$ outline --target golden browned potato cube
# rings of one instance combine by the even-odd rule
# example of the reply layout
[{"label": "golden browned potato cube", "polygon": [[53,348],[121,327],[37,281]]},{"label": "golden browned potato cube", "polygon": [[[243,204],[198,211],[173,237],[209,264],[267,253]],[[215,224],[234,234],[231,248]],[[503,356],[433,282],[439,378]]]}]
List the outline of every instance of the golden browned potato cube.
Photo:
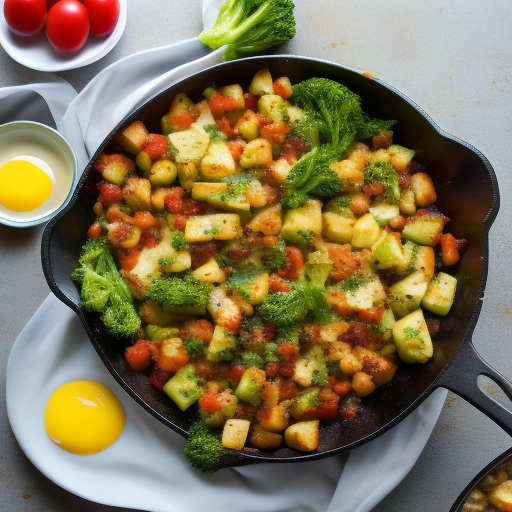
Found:
[{"label": "golden browned potato cube", "polygon": [[286,179],[292,167],[290,163],[284,158],[280,158],[274,162],[273,161],[268,170],[268,172],[277,182],[283,183]]},{"label": "golden browned potato cube", "polygon": [[432,181],[429,175],[422,172],[414,174],[411,178],[411,188],[415,195],[415,200],[417,205],[421,207],[429,206],[435,202],[437,198],[435,189]]},{"label": "golden browned potato cube", "polygon": [[359,170],[363,171],[366,164],[371,154],[369,147],[365,144],[360,142],[356,142],[351,145],[347,151],[347,158],[352,161],[356,163],[356,165]]},{"label": "golden browned potato cube", "polygon": [[236,214],[213,214],[211,215],[200,216],[188,218],[185,228],[185,237],[188,242],[198,242],[214,240],[228,240],[242,236],[242,229],[240,223],[240,217]]},{"label": "golden browned potato cube", "polygon": [[210,136],[199,123],[193,123],[189,129],[169,134],[168,138],[175,150],[175,162],[179,164],[191,162],[199,163],[206,153],[210,142]]},{"label": "golden browned potato cube", "polygon": [[124,200],[131,209],[140,211],[149,210],[151,207],[151,184],[149,180],[133,176],[127,179],[123,189]]},{"label": "golden browned potato cube", "polygon": [[236,100],[238,109],[245,109],[245,105],[244,92],[242,88],[239,84],[233,84],[218,88],[218,92],[223,96],[232,98]]},{"label": "golden browned potato cube", "polygon": [[348,375],[354,374],[361,370],[363,366],[361,360],[351,353],[346,353],[340,360],[340,368],[342,372]]},{"label": "golden browned potato cube", "polygon": [[260,166],[268,167],[273,161],[272,148],[271,143],[265,139],[259,138],[251,141],[245,147],[240,160],[240,165],[245,168]]},{"label": "golden browned potato cube", "polygon": [[262,233],[266,235],[275,235],[280,233],[282,227],[281,210],[281,205],[277,204],[269,207],[256,214],[247,226],[253,231]]},{"label": "golden browned potato cube", "polygon": [[371,374],[374,383],[378,386],[380,386],[390,381],[393,377],[396,371],[397,367],[395,364],[371,350],[359,346],[354,348],[353,353],[357,358],[363,362],[363,366],[368,365],[371,369]]},{"label": "golden browned potato cube", "polygon": [[224,447],[236,450],[242,450],[245,444],[248,434],[250,426],[250,422],[248,420],[238,419],[229,419],[224,426],[222,436],[222,444]]},{"label": "golden browned potato cube", "polygon": [[158,187],[151,195],[151,204],[152,208],[159,211],[163,211],[165,208],[165,197],[170,193],[170,188],[166,187]]},{"label": "golden browned potato cube", "polygon": [[276,79],[275,82],[281,90],[281,94],[284,98],[288,98],[292,95],[293,91],[291,83],[289,78],[285,76]]},{"label": "golden browned potato cube", "polygon": [[351,242],[355,223],[356,223],[356,219],[347,217],[330,212],[325,212],[322,216],[322,234],[324,238],[337,243],[343,244]]},{"label": "golden browned potato cube", "polygon": [[180,181],[181,186],[186,190],[190,190],[197,179],[198,175],[197,165],[193,162],[189,162],[185,163],[181,163],[177,165],[178,176]]},{"label": "golden browned potato cube", "polygon": [[127,176],[135,171],[135,164],[132,160],[125,156],[120,154],[114,154],[108,155],[102,154],[96,163],[95,167],[101,174],[104,179],[119,186],[123,184]]},{"label": "golden browned potato cube", "polygon": [[356,185],[360,186],[364,184],[364,177],[363,168],[360,167],[358,162],[350,159],[347,159],[331,164],[331,169],[335,171],[342,180],[343,180],[345,188],[350,188],[346,185],[354,186]]},{"label": "golden browned potato cube", "polygon": [[226,275],[224,272],[219,266],[215,258],[211,258],[208,262],[194,270],[192,274],[195,278],[201,281],[213,283],[223,283],[226,279]]},{"label": "golden browned potato cube", "polygon": [[264,429],[268,431],[275,432],[279,432],[285,430],[288,426],[289,420],[286,407],[282,405],[277,405],[275,406],[262,409],[258,415],[259,425]]},{"label": "golden browned potato cube", "polygon": [[313,451],[318,447],[319,437],[319,420],[314,420],[312,421],[305,421],[296,423],[289,426],[286,430],[284,435],[286,444],[292,448],[303,451]]},{"label": "golden browned potato cube", "polygon": [[259,425],[254,425],[251,431],[249,439],[250,444],[255,447],[259,449],[274,449],[279,447],[282,443],[283,439],[282,435],[274,432],[270,432],[265,430]]},{"label": "golden browned potato cube", "polygon": [[263,68],[256,72],[249,86],[249,92],[256,95],[273,94],[273,82],[271,74],[268,68]]},{"label": "golden browned potato cube", "polygon": [[117,142],[128,152],[137,155],[142,149],[142,145],[146,137],[149,133],[144,124],[140,121],[135,121],[122,131],[116,138]]},{"label": "golden browned potato cube", "polygon": [[375,390],[377,386],[373,381],[371,376],[366,373],[362,371],[354,373],[351,383],[353,389],[361,398],[369,394]]},{"label": "golden browned potato cube", "polygon": [[226,143],[221,141],[219,142],[212,142],[209,146],[205,156],[202,158],[200,166],[201,172],[206,179],[207,180],[220,180],[220,179],[237,173],[235,161]]},{"label": "golden browned potato cube", "polygon": [[406,215],[414,215],[416,212],[416,204],[414,191],[412,189],[402,190],[400,197],[399,206],[400,212]]},{"label": "golden browned potato cube", "polygon": [[491,503],[503,511],[512,512],[512,480],[508,480],[501,483],[491,492],[490,499]]}]

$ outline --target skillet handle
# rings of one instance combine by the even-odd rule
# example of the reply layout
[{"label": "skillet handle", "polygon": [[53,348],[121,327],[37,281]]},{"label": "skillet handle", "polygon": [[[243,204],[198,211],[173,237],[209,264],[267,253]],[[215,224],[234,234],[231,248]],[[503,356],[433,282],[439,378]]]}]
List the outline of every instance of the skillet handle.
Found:
[{"label": "skillet handle", "polygon": [[506,395],[512,402],[512,383],[486,363],[477,352],[473,344],[469,342],[463,343],[449,365],[444,370],[435,384],[451,391],[463,398],[489,417],[512,437],[512,412],[483,391],[477,384],[477,379],[481,374],[491,379]]}]

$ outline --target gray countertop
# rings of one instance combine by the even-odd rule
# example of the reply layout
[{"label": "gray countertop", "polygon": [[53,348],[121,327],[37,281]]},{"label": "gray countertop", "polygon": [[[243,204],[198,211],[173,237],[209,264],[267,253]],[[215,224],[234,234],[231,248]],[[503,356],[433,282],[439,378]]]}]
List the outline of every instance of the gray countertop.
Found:
[{"label": "gray countertop", "polygon": [[[501,207],[490,234],[490,266],[483,308],[473,338],[477,350],[488,363],[512,381],[511,308],[512,275],[510,271],[512,200],[512,181],[509,175],[512,132],[512,4],[509,0],[427,1],[391,0],[381,3],[364,0],[349,2],[334,0],[296,0],[297,35],[295,39],[279,48],[280,53],[298,54],[330,60],[372,74],[401,91],[427,112],[438,126],[479,149],[488,159],[496,172],[500,187]],[[40,264],[40,241],[43,227],[21,230],[0,226],[0,452],[0,511],[62,511],[105,512],[118,509],[90,502],[62,490],[34,468],[20,449],[10,428],[5,409],[5,373],[10,350],[17,336],[49,292]],[[407,477],[374,510],[381,512],[446,512],[465,485],[481,468],[512,444],[510,437],[483,414],[456,395],[449,393],[444,408],[427,446]],[[202,27],[200,0],[163,2],[159,0],[128,0],[128,18],[125,32],[116,47],[100,61],[80,69],[58,73],[79,91],[103,68],[128,54],[197,36]],[[49,75],[22,67],[0,49],[0,87],[47,81]]]}]

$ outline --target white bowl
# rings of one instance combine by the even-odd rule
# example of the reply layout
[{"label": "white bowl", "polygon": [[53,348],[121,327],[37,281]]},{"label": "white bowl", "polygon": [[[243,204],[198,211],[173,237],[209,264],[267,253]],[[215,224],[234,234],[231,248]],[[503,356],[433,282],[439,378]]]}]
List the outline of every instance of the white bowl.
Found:
[{"label": "white bowl", "polygon": [[[50,168],[54,183],[50,196],[40,207],[29,211],[13,211],[0,203],[0,224],[16,227],[30,227],[46,222],[66,205],[71,197],[72,188],[77,171],[77,158],[70,144],[59,132],[48,126],[40,123],[29,121],[14,121],[0,126],[0,166],[9,161],[21,157],[27,157],[26,160],[37,159],[41,160]],[[41,168],[47,167],[42,165]]]},{"label": "white bowl", "polygon": [[[102,58],[112,50],[120,39],[126,26],[127,14],[126,0],[120,0],[120,10],[118,22],[112,34],[107,37],[96,37],[90,36],[82,49],[76,53],[69,54],[56,51],[48,40],[45,27],[36,35],[27,37],[15,34],[8,27],[4,16],[0,14],[0,43],[8,55],[19,63],[31,69],[48,72],[54,72],[74,69],[88,65]],[[0,0],[0,9],[3,14],[3,5],[5,0]]]}]

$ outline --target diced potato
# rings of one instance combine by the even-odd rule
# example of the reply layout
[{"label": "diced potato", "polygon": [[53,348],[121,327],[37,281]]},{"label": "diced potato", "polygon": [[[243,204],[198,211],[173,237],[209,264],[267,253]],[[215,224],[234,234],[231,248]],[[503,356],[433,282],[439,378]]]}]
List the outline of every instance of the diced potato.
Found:
[{"label": "diced potato", "polygon": [[223,328],[218,325],[216,325],[214,329],[213,335],[211,340],[206,350],[206,355],[207,359],[215,362],[220,360],[219,354],[223,351],[230,348],[234,347],[236,341],[232,334],[227,330]]},{"label": "diced potato", "polygon": [[333,169],[344,183],[346,190],[347,185],[354,186],[356,185],[361,186],[364,184],[364,176],[363,169],[359,166],[357,162],[349,159],[347,159],[331,164],[331,169]]},{"label": "diced potato", "polygon": [[319,420],[314,420],[312,421],[305,421],[296,423],[289,426],[285,431],[285,443],[292,448],[303,451],[313,451],[318,447],[319,439]]},{"label": "diced potato", "polygon": [[399,208],[402,213],[406,215],[414,215],[416,212],[416,208],[415,195],[412,189],[407,189],[402,191],[400,197],[399,204]]},{"label": "diced potato", "polygon": [[411,178],[411,188],[415,195],[415,200],[417,205],[421,207],[428,206],[432,204],[436,201],[437,197],[436,192],[432,180],[428,174],[421,172],[414,174]]},{"label": "diced potato", "polygon": [[202,216],[192,217],[188,219],[185,228],[185,237],[188,242],[198,242],[214,240],[228,240],[240,237],[242,234],[242,229],[240,223],[240,217],[236,214],[213,214]]},{"label": "diced potato", "polygon": [[399,172],[407,172],[408,165],[415,155],[415,151],[398,145],[391,145],[387,150],[391,162],[395,168]]},{"label": "diced potato", "polygon": [[126,180],[123,191],[124,200],[131,209],[140,211],[149,210],[151,206],[151,184],[149,180],[133,176]]},{"label": "diced potato", "polygon": [[354,290],[350,290],[346,292],[346,300],[350,307],[357,311],[371,308],[385,300],[387,296],[383,286],[379,278],[377,277],[369,280]]},{"label": "diced potato", "polygon": [[327,240],[341,244],[350,243],[352,239],[354,227],[356,219],[340,215],[330,212],[325,212],[322,216],[322,234]]},{"label": "diced potato", "polygon": [[195,182],[192,187],[192,198],[197,201],[205,201],[219,208],[237,211],[250,211],[251,206],[246,197],[245,194],[235,196],[229,193],[229,188],[227,183],[217,182]]},{"label": "diced potato", "polygon": [[151,204],[154,209],[160,211],[164,211],[165,207],[165,197],[170,193],[170,188],[166,187],[158,187],[151,195]]},{"label": "diced potato", "polygon": [[340,370],[344,373],[348,375],[352,375],[362,370],[363,365],[361,360],[354,355],[350,352],[345,354],[340,360]]},{"label": "diced potato", "polygon": [[250,425],[250,421],[241,419],[229,419],[224,426],[222,436],[222,444],[224,447],[236,450],[242,450],[245,444],[249,431]]},{"label": "diced potato", "polygon": [[268,170],[268,172],[277,182],[283,183],[288,175],[292,167],[290,163],[284,158],[280,158],[274,162],[273,161]]},{"label": "diced potato", "polygon": [[270,432],[264,429],[259,425],[254,425],[252,429],[249,437],[249,441],[251,445],[259,449],[273,449],[278,448],[282,444],[283,440],[283,436],[274,432]]},{"label": "diced potato", "polygon": [[373,381],[371,376],[366,373],[359,371],[354,374],[352,378],[351,385],[354,390],[358,395],[362,397],[366,396],[375,390],[377,386]]},{"label": "diced potato", "polygon": [[230,151],[226,143],[222,141],[218,141],[210,144],[204,157],[202,158],[200,167],[202,175],[208,180],[220,180],[220,179],[237,173],[236,164]]},{"label": "diced potato", "polygon": [[373,351],[360,346],[356,346],[353,351],[353,354],[364,363],[371,367],[371,376],[374,383],[378,386],[380,386],[390,381],[393,377],[396,371],[397,367],[395,364]]},{"label": "diced potato", "polygon": [[280,95],[284,98],[289,98],[293,93],[293,89],[289,78],[285,76],[276,79],[274,89],[276,88],[275,85],[280,91]]},{"label": "diced potato", "polygon": [[250,285],[249,296],[248,302],[252,305],[256,305],[261,303],[267,297],[269,290],[269,277],[268,273],[263,273],[254,278]]},{"label": "diced potato", "polygon": [[221,283],[226,280],[226,276],[223,270],[219,266],[215,258],[211,258],[208,262],[194,270],[192,274],[197,279],[201,281],[213,283]]},{"label": "diced potato", "polygon": [[215,125],[215,120],[212,114],[207,100],[203,100],[195,105],[198,110],[199,110],[200,114],[198,118],[195,122],[203,127],[209,125]]},{"label": "diced potato", "polygon": [[249,183],[245,191],[245,196],[248,202],[252,208],[260,208],[265,206],[267,202],[267,197],[260,181],[254,180],[250,183]]},{"label": "diced potato", "polygon": [[240,159],[240,164],[243,168],[247,168],[261,166],[267,167],[273,162],[272,148],[271,143],[265,139],[259,138],[251,141],[247,144]]},{"label": "diced potato", "polygon": [[269,408],[262,409],[258,415],[258,419],[261,427],[268,431],[275,432],[279,432],[284,430],[288,427],[289,421],[287,409],[284,405],[280,404]]},{"label": "diced potato", "polygon": [[358,249],[370,247],[378,240],[381,232],[379,225],[371,213],[368,213],[357,219],[356,223],[354,224],[351,242],[352,247]]},{"label": "diced potato", "polygon": [[199,163],[206,153],[210,142],[210,135],[204,130],[202,126],[194,122],[189,129],[169,134],[168,137],[170,142],[175,149],[175,160],[177,164],[190,162]]},{"label": "diced potato", "polygon": [[506,480],[493,489],[490,495],[490,502],[500,510],[509,512],[508,511],[512,512],[512,480]]},{"label": "diced potato", "polygon": [[262,233],[265,235],[275,235],[280,233],[282,227],[281,212],[281,205],[277,204],[269,207],[261,211],[254,216],[252,220],[248,223],[247,227],[253,231]]},{"label": "diced potato", "polygon": [[365,144],[360,142],[356,142],[351,145],[347,151],[347,158],[355,163],[359,170],[363,171],[368,160],[371,154],[369,147]]},{"label": "diced potato", "polygon": [[116,137],[116,141],[121,145],[121,147],[130,153],[137,155],[142,149],[142,145],[146,137],[149,133],[144,124],[140,121],[135,121],[126,128]]},{"label": "diced potato", "polygon": [[273,94],[273,82],[271,74],[268,68],[263,68],[256,72],[249,86],[249,92],[256,95]]}]

